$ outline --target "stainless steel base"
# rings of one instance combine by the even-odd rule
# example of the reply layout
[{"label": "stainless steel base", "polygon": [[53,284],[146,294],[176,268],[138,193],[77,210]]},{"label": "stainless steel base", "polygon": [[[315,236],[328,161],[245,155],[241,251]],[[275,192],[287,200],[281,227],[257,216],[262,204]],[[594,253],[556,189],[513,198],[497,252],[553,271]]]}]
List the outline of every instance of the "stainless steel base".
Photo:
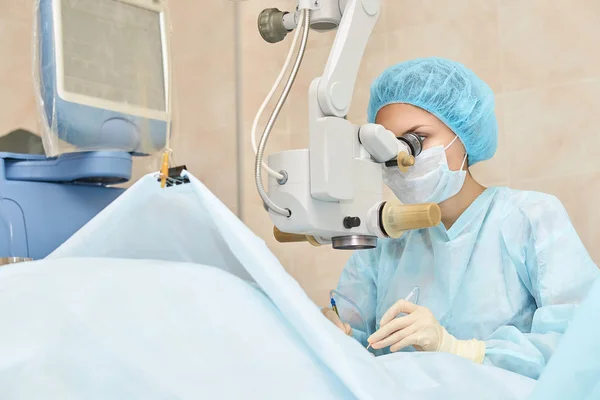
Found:
[{"label": "stainless steel base", "polygon": [[374,236],[366,236],[355,235],[351,236],[336,237],[332,238],[332,247],[337,250],[358,250],[371,249],[377,247],[377,238]]},{"label": "stainless steel base", "polygon": [[18,263],[30,261],[32,261],[32,259],[30,258],[16,257],[10,257],[6,258],[0,258],[0,266],[1,266]]}]

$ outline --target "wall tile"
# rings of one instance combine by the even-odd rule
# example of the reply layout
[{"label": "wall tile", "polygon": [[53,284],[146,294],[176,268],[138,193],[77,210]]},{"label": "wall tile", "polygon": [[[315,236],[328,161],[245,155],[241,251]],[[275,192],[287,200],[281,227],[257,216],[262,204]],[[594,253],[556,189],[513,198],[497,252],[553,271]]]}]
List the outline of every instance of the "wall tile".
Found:
[{"label": "wall tile", "polygon": [[497,13],[490,11],[482,14],[473,13],[469,15],[468,23],[459,23],[452,21],[431,22],[405,27],[401,25],[390,34],[387,51],[387,64],[390,65],[415,58],[436,56],[448,58],[462,63],[470,68],[489,84],[494,91],[498,92],[502,85],[502,72],[500,66],[500,40],[497,17]]},{"label": "wall tile", "polygon": [[507,0],[498,2],[503,54],[503,66],[506,77],[503,86],[503,91],[508,92],[550,84],[558,84],[593,77],[600,77],[600,53],[593,51],[595,38],[600,37],[600,26],[597,22],[600,18],[600,2],[593,0],[582,0],[575,2],[569,2],[558,0]]},{"label": "wall tile", "polygon": [[570,84],[508,94],[503,97],[506,139],[510,145],[511,163],[511,181],[550,178],[563,179],[573,174],[600,171],[600,162],[596,150],[600,144],[600,136],[594,133],[598,131],[596,119],[600,105],[600,80]]},{"label": "wall tile", "polygon": [[234,21],[233,17],[234,3],[230,1],[218,1],[177,0],[169,2],[172,28],[172,38],[171,42],[173,54],[178,58],[193,57],[201,57],[205,63],[215,63],[219,65],[225,65],[225,61],[218,56],[222,52],[233,52],[234,34]]},{"label": "wall tile", "polygon": [[174,90],[176,113],[179,119],[177,127],[186,131],[202,129],[206,130],[227,129],[232,130],[235,125],[235,77],[233,52],[214,53],[222,60],[218,63],[206,61],[206,55],[174,59]]},{"label": "wall tile", "polygon": [[[4,95],[0,99],[0,136],[18,128],[24,128],[34,132],[39,132],[36,104],[34,94],[32,63],[32,21],[20,21],[17,17],[17,21],[5,20],[0,23],[0,52],[7,56],[0,58],[0,76],[3,77],[2,88]],[[11,5],[11,12],[17,13],[18,9]],[[33,14],[28,11],[27,15],[32,18]]]},{"label": "wall tile", "polygon": [[234,3],[229,1],[212,1],[200,2],[193,0],[170,1],[173,30],[172,40],[174,85],[173,162],[177,164],[183,164],[235,213],[237,210],[237,166],[236,103],[234,37]]},{"label": "wall tile", "polygon": [[0,14],[4,24],[6,22],[24,22],[30,25],[30,30],[32,25],[36,2],[29,0],[2,0],[0,3]]},{"label": "wall tile", "polygon": [[[438,23],[451,23],[455,25],[463,25],[467,21],[472,24],[477,24],[479,18],[493,16],[496,12],[496,5],[495,1],[484,1],[462,0],[449,1],[445,0],[384,0],[383,15],[387,30],[393,30],[402,27],[408,27],[421,26]],[[420,38],[416,39],[412,39],[419,43]]]}]

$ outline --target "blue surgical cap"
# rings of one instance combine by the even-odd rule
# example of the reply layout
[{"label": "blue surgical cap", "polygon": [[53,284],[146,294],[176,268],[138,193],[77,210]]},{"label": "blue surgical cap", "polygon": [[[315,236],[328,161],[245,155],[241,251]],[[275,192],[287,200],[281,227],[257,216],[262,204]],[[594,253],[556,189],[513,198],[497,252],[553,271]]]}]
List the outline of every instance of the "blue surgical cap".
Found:
[{"label": "blue surgical cap", "polygon": [[462,64],[442,58],[422,58],[401,63],[387,69],[372,83],[368,115],[369,122],[374,123],[378,112],[387,104],[404,103],[416,106],[429,112],[446,124],[461,140],[466,149],[470,165],[492,158],[498,147],[498,127],[495,111],[494,93],[488,85]]}]

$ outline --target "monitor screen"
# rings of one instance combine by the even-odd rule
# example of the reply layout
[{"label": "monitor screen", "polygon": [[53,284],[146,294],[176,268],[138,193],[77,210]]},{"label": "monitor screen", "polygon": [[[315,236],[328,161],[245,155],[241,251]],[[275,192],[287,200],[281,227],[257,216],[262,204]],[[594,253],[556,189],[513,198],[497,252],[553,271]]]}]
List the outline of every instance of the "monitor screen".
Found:
[{"label": "monitor screen", "polygon": [[166,111],[165,83],[160,13],[116,0],[62,0],[62,29],[64,80],[64,90],[68,92],[114,102],[160,111]]}]

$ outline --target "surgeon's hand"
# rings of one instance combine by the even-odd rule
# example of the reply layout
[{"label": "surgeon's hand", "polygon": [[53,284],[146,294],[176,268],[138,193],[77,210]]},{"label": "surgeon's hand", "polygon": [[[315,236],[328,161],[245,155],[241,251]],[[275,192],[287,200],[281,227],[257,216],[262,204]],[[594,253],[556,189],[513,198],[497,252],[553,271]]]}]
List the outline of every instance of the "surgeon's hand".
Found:
[{"label": "surgeon's hand", "polygon": [[[451,353],[471,360],[478,363],[482,363],[485,356],[485,343],[476,339],[468,340],[459,340],[449,334],[446,330],[437,320],[428,308],[416,305],[406,300],[399,300],[384,314],[380,322],[380,329],[368,338],[368,341],[375,350],[390,346],[390,351],[395,352],[412,345],[419,351],[435,351]],[[399,313],[405,313],[409,315],[396,318]]]},{"label": "surgeon's hand", "polygon": [[344,324],[332,308],[322,308],[321,310],[324,316],[332,322],[341,330],[348,336],[352,336],[352,329],[349,324],[345,323]]}]

